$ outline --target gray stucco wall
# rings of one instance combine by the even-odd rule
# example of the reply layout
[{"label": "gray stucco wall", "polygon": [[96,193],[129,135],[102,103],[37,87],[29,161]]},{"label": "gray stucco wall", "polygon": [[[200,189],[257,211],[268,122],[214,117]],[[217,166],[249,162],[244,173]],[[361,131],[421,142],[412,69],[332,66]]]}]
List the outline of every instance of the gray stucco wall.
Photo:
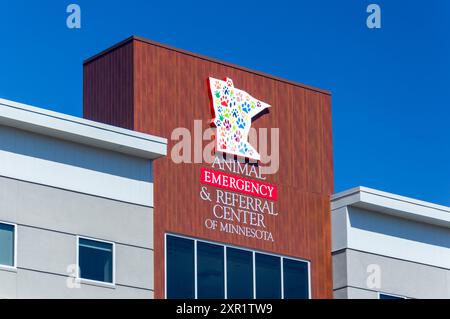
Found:
[{"label": "gray stucco wall", "polygon": [[[0,298],[153,298],[153,208],[74,192],[8,178],[0,177],[0,221],[17,224],[17,270],[11,271],[0,269]],[[76,264],[77,244],[77,235],[115,242],[115,253],[116,285],[112,287],[82,283],[80,288],[68,288],[68,266]]]},{"label": "gray stucco wall", "polygon": [[[349,249],[344,249],[333,254],[334,298],[367,299],[378,298],[378,292],[403,296],[409,298],[427,299],[430,298],[446,299],[450,298],[450,270],[433,266],[418,263]],[[369,276],[379,276],[377,281],[368,280]],[[449,258],[449,256],[442,256],[442,258]]]}]

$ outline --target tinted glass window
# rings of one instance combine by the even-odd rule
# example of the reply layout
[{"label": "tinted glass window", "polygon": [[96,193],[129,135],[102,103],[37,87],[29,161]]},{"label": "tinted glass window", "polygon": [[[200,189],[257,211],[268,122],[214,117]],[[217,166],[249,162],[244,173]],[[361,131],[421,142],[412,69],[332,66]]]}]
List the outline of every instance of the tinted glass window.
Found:
[{"label": "tinted glass window", "polygon": [[283,260],[283,267],[284,273],[283,277],[284,283],[284,299],[305,299],[309,298],[309,290],[308,267],[308,263],[285,258]]},{"label": "tinted glass window", "polygon": [[0,265],[10,266],[14,266],[14,226],[7,224],[0,224]]},{"label": "tinted glass window", "polygon": [[197,294],[198,298],[219,299],[224,299],[224,247],[217,245],[201,242],[197,242]]},{"label": "tinted glass window", "polygon": [[281,298],[281,267],[280,258],[278,257],[264,254],[256,253],[255,256],[256,288],[256,298],[261,299],[277,299]]},{"label": "tinted glass window", "polygon": [[287,299],[309,299],[309,262],[241,249],[172,235],[166,235],[166,280],[167,298],[190,299],[196,298],[207,299],[250,299],[254,298],[263,299],[279,299],[283,297]]},{"label": "tinted glass window", "polygon": [[227,298],[232,299],[249,299],[253,298],[253,256],[252,252],[244,250],[232,248],[227,248]]},{"label": "tinted glass window", "polygon": [[110,283],[113,281],[113,244],[80,238],[79,241],[79,256],[80,278]]},{"label": "tinted glass window", "polygon": [[405,299],[405,298],[397,296],[394,296],[386,294],[381,294],[380,292],[379,299]]},{"label": "tinted glass window", "polygon": [[171,236],[167,236],[167,261],[166,259],[167,267],[167,298],[171,298],[188,299],[195,298],[194,264],[194,241],[192,240]]}]

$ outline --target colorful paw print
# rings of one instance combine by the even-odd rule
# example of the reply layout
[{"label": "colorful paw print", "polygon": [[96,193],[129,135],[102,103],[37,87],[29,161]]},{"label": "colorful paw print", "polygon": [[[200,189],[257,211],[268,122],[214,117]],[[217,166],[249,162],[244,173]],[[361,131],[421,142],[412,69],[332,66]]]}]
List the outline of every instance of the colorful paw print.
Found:
[{"label": "colorful paw print", "polygon": [[240,129],[244,129],[246,125],[245,124],[244,120],[242,118],[238,118],[236,124]]},{"label": "colorful paw print", "polygon": [[220,148],[225,150],[226,148],[227,150],[227,144],[226,140],[221,140],[220,143]]},{"label": "colorful paw print", "polygon": [[231,124],[229,120],[227,119],[225,119],[223,123],[223,124],[226,129],[226,130],[230,130],[231,128]]},{"label": "colorful paw print", "polygon": [[239,152],[243,154],[246,154],[247,153],[248,149],[247,145],[244,143],[242,141],[239,145]]},{"label": "colorful paw print", "polygon": [[228,86],[224,86],[223,89],[223,94],[225,95],[229,95],[230,91],[229,87]]},{"label": "colorful paw print", "polygon": [[242,111],[246,113],[249,113],[251,109],[251,107],[249,103],[245,102],[242,105]]},{"label": "colorful paw print", "polygon": [[223,96],[220,98],[221,104],[221,106],[228,107],[229,99],[227,96]]},{"label": "colorful paw print", "polygon": [[242,138],[242,133],[240,131],[236,131],[236,133],[234,135],[234,139],[236,142],[240,142]]},{"label": "colorful paw print", "polygon": [[238,92],[236,95],[236,101],[239,103],[241,103],[243,99],[243,95],[242,92]]}]

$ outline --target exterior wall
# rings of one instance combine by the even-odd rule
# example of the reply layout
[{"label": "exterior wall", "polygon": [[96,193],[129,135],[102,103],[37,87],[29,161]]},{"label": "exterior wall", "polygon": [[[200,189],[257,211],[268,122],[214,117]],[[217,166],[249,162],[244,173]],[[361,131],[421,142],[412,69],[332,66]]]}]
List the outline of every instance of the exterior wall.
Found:
[{"label": "exterior wall", "polygon": [[[351,249],[347,249],[333,255],[334,271],[334,282],[335,298],[348,298],[369,299],[378,298],[378,292],[402,296],[409,298],[426,299],[432,298],[445,299],[450,299],[450,269],[441,268],[409,261],[357,251]],[[379,266],[380,272],[380,288],[370,288],[367,284],[367,279],[370,274],[367,270],[370,265],[375,265]],[[345,263],[341,263],[340,259],[344,259]],[[344,289],[347,294],[342,296]]]},{"label": "exterior wall", "polygon": [[[45,186],[9,178],[0,177],[0,221],[8,222],[17,224],[17,271],[0,269],[0,298],[153,298],[153,212],[152,208]],[[82,283],[79,289],[67,287],[68,274],[67,267],[76,264],[77,244],[77,235],[115,242],[115,254],[116,286],[112,287]]]},{"label": "exterior wall", "polygon": [[153,189],[152,162],[148,160],[74,143],[5,126],[0,126],[0,156],[1,160],[0,171],[0,176],[5,176],[74,191],[147,206],[153,206]]},{"label": "exterior wall", "polygon": [[[16,224],[16,268],[0,267],[0,298],[154,298],[153,188],[153,159],[166,155],[166,140],[44,110],[10,101],[0,99],[0,222]],[[77,264],[77,240],[78,236],[113,242],[115,249],[114,259],[115,285],[81,281],[81,288],[69,288],[68,281],[74,283]]]},{"label": "exterior wall", "polygon": [[346,287],[344,288],[338,289],[334,291],[334,298],[337,299],[378,299],[378,292],[374,291],[351,287]]},{"label": "exterior wall", "polygon": [[[336,226],[336,230],[333,234],[333,252],[346,248],[373,253],[384,256],[401,259],[448,269],[450,269],[450,259],[442,256],[450,256],[450,228],[423,223],[350,206],[344,209],[333,211],[333,226]],[[346,224],[346,231],[341,231],[342,228],[338,228],[338,223]],[[345,246],[343,246],[339,238],[345,235],[346,241]]]},{"label": "exterior wall", "polygon": [[[279,199],[276,203],[280,215],[274,220],[269,220],[267,227],[273,233],[275,242],[259,241],[255,239],[205,229],[203,221],[211,216],[211,204],[203,201],[199,198],[200,180],[200,169],[207,164],[174,164],[170,157],[155,163],[155,270],[155,297],[164,298],[164,234],[168,232],[305,259],[311,261],[313,298],[332,298],[331,239],[330,207],[329,198],[333,191],[330,93],[211,59],[135,37],[85,62],[84,84],[86,95],[84,99],[84,117],[133,129],[141,132],[170,137],[175,128],[184,127],[194,134],[194,119],[201,120],[203,130],[209,127],[210,113],[207,81],[208,77],[233,79],[234,85],[272,106],[268,114],[257,119],[252,126],[256,128],[280,128],[280,171],[267,177],[267,182],[278,186]],[[99,94],[104,99],[93,102],[99,86],[110,78],[119,79],[128,74],[130,45],[133,51],[133,83],[127,85],[123,80],[112,87],[101,87]],[[128,103],[117,103],[117,93],[124,89],[127,93],[132,86],[134,92],[132,109]],[[123,112],[134,115],[133,128],[127,120],[121,119]],[[173,142],[169,142],[168,150],[172,148]]]},{"label": "exterior wall", "polygon": [[[134,115],[133,111],[134,93],[134,74],[133,59],[134,49],[132,43],[126,43],[118,50],[113,51],[109,56],[99,60],[98,63],[88,65],[84,67],[83,96],[83,111],[84,117],[94,120],[129,129],[133,129],[134,125]],[[90,79],[101,75],[102,81],[91,82]]]},{"label": "exterior wall", "polygon": [[18,269],[16,273],[8,271],[0,271],[0,280],[3,284],[0,288],[0,299],[4,298],[9,299],[17,298],[26,299],[139,299],[152,299],[154,295],[151,290],[141,289],[130,287],[116,285],[115,289],[83,284],[80,289],[70,289],[66,288],[67,277],[63,276],[33,271],[22,269]]},{"label": "exterior wall", "polygon": [[[348,197],[343,193],[335,195],[332,203],[333,257],[334,298],[378,298],[378,292],[410,298],[450,298],[450,228],[447,221],[447,208],[368,189],[363,189],[357,192],[348,191]],[[374,286],[374,277],[378,284]]]}]

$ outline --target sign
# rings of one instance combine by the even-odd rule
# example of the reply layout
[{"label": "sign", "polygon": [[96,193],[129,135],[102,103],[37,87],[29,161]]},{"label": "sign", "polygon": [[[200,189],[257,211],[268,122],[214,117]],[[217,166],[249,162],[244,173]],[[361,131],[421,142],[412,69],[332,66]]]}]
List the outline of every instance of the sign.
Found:
[{"label": "sign", "polygon": [[214,116],[213,123],[217,129],[216,134],[216,151],[251,159],[258,161],[260,160],[260,155],[248,142],[248,136],[251,126],[251,120],[258,114],[270,107],[270,105],[256,99],[246,92],[235,88],[232,81],[229,77],[224,81],[212,78],[209,78],[209,82],[212,101],[212,108],[214,112]]},{"label": "sign", "polygon": [[[268,183],[261,181],[266,178],[255,170],[255,166],[248,163],[241,163],[235,160],[226,160],[216,157],[211,169],[207,168],[200,168],[200,175],[201,184],[200,191],[200,198],[204,201],[211,203],[211,216],[204,221],[204,226],[208,229],[271,242],[275,241],[272,232],[268,229],[269,219],[276,219],[279,214],[275,206],[275,202],[277,199],[277,187]],[[232,174],[238,172],[246,176]]]},{"label": "sign", "polygon": [[224,173],[208,169],[202,168],[201,171],[201,183],[209,185],[216,187],[221,188],[254,196],[265,198],[271,200],[277,200],[277,189],[275,186],[262,182],[255,181],[242,177]]},{"label": "sign", "polygon": [[272,233],[268,227],[273,219],[276,219],[279,213],[274,206],[278,196],[277,187],[268,183],[258,164],[247,162],[248,158],[258,162],[261,156],[248,142],[248,137],[253,117],[271,106],[256,99],[247,93],[234,87],[232,80],[228,78],[224,81],[212,78],[209,79],[214,115],[213,123],[216,127],[216,151],[233,155],[232,159],[224,159],[222,155],[216,156],[211,168],[200,168],[200,198],[211,204],[211,215],[204,221],[204,225],[207,229],[271,242],[275,241]]}]

